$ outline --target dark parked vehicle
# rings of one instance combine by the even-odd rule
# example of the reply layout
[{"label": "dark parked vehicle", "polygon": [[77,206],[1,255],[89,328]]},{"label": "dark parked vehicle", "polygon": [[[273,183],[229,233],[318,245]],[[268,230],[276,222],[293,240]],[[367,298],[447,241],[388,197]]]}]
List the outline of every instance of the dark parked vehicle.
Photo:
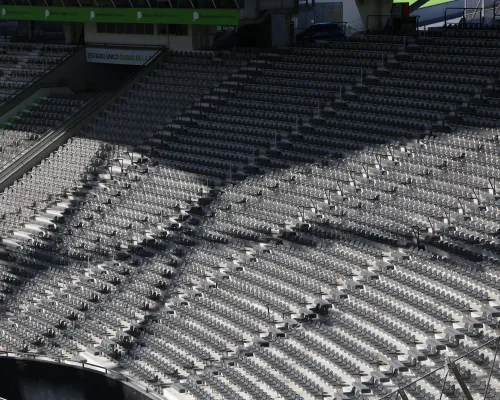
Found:
[{"label": "dark parked vehicle", "polygon": [[300,33],[296,35],[296,42],[314,42],[318,40],[329,40],[341,38],[345,37],[343,25],[328,22],[326,23],[317,23],[312,25],[305,30]]}]

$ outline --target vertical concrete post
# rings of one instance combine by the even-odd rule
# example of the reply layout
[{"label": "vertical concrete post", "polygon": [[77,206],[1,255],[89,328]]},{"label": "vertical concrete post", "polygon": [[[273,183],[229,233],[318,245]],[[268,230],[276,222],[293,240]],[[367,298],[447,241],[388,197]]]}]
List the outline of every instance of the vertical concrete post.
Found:
[{"label": "vertical concrete post", "polygon": [[64,22],[63,25],[63,30],[65,38],[65,43],[68,44],[72,44],[75,42],[74,33],[74,24],[70,22]]},{"label": "vertical concrete post", "polygon": [[28,33],[27,31],[29,41],[31,41],[33,39],[35,31],[35,21],[29,21],[28,24]]}]

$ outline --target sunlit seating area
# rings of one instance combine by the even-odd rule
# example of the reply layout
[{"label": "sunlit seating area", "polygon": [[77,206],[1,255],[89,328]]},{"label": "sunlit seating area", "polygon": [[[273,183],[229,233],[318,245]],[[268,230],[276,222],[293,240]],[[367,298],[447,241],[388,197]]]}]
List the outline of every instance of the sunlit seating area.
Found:
[{"label": "sunlit seating area", "polygon": [[74,97],[74,95],[55,95],[37,99],[18,115],[9,119],[0,131],[0,169],[6,166],[15,158],[31,147],[35,143],[46,135],[49,130],[56,127],[62,123],[74,113],[78,112],[85,102]]}]

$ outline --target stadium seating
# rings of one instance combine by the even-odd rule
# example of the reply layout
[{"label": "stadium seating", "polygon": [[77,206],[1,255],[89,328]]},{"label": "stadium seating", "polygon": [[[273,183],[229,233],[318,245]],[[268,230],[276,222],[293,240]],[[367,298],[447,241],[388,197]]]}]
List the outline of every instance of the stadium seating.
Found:
[{"label": "stadium seating", "polygon": [[72,114],[76,112],[82,106],[84,102],[69,95],[67,96],[51,96],[37,99],[21,113],[5,124],[4,129],[0,130],[0,169],[4,167],[18,155],[31,146],[34,142],[42,137],[51,128],[53,128],[60,124]]},{"label": "stadium seating", "polygon": [[[452,29],[413,42],[386,36],[361,36],[328,45],[248,53],[174,53],[73,138],[0,196],[2,248],[0,269],[4,318],[0,320],[0,346],[18,351],[41,352],[56,357],[98,353],[140,379],[164,387],[180,382],[191,397],[203,399],[309,399],[330,396],[336,399],[379,399],[418,379],[405,390],[412,399],[439,399],[444,386],[446,399],[466,399],[452,377],[433,370],[473,350],[457,364],[477,398],[500,399],[500,374],[494,358],[500,311],[499,233],[500,225],[498,182],[500,175],[497,53],[480,34],[459,38]],[[452,49],[464,43],[457,55]]]},{"label": "stadium seating", "polygon": [[76,49],[76,46],[66,45],[38,45],[26,43],[10,43],[2,42],[0,45],[0,105],[12,94],[30,84],[34,80],[42,75],[59,63]]}]

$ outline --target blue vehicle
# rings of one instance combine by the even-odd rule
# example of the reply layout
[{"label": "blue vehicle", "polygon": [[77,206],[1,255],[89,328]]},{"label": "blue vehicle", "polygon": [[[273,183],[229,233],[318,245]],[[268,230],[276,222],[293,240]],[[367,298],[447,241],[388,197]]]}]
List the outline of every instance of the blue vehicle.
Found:
[{"label": "blue vehicle", "polygon": [[296,35],[296,40],[298,43],[303,42],[308,42],[313,43],[319,40],[326,40],[326,41],[335,39],[344,38],[345,34],[343,26],[339,24],[330,22],[326,22],[324,23],[317,23],[312,25],[305,30]]}]

